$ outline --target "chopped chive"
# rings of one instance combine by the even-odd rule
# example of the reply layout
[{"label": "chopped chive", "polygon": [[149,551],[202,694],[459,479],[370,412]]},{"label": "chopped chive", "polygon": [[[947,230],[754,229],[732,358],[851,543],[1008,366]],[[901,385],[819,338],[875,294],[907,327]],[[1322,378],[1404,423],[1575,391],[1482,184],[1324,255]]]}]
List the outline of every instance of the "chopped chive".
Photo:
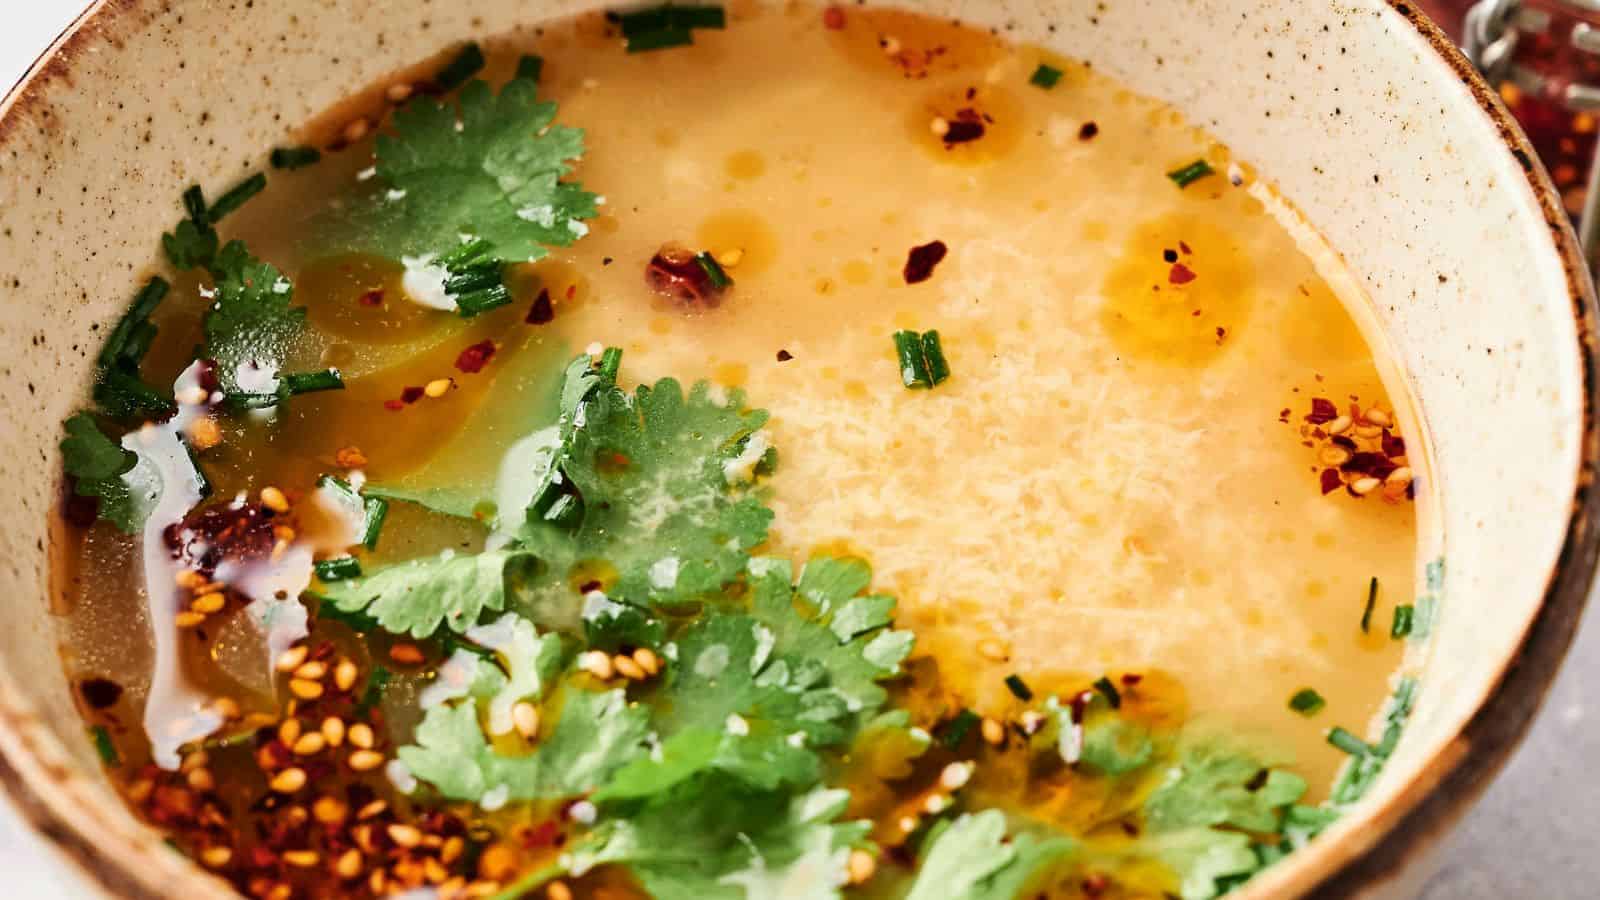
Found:
[{"label": "chopped chive", "polygon": [[370,550],[376,549],[388,511],[388,504],[385,499],[378,497],[367,497],[363,505],[365,520],[360,542],[364,546]]},{"label": "chopped chive", "polygon": [[1029,79],[1030,84],[1048,90],[1056,86],[1063,75],[1063,71],[1041,62],[1037,67]]},{"label": "chopped chive", "polygon": [[1391,627],[1391,639],[1402,639],[1410,635],[1412,631],[1415,610],[1414,606],[1407,604],[1397,606],[1394,611],[1393,621]]},{"label": "chopped chive", "polygon": [[661,29],[626,37],[626,52],[636,53],[689,45],[693,44],[692,33],[687,29]]},{"label": "chopped chive", "polygon": [[922,335],[922,350],[926,360],[930,386],[936,386],[949,378],[950,370],[943,353],[939,334],[937,330],[930,330]]},{"label": "chopped chive", "polygon": [[255,410],[272,408],[282,402],[283,398],[278,392],[241,392],[228,395],[227,400],[230,407],[239,410]]},{"label": "chopped chive", "polygon": [[209,221],[213,223],[218,222],[241,207],[265,188],[267,184],[267,179],[264,173],[256,173],[223,194],[209,209],[206,215]]},{"label": "chopped chive", "polygon": [[971,710],[963,708],[955,717],[946,723],[939,731],[939,739],[944,746],[950,749],[956,749],[965,739],[972,729],[980,720],[979,716]]},{"label": "chopped chive", "polygon": [[679,6],[670,4],[656,6],[614,15],[624,37],[632,43],[635,38],[664,31],[687,32],[694,28],[723,29],[726,24],[725,10],[720,5]]},{"label": "chopped chive", "polygon": [[1108,677],[1103,676],[1093,683],[1093,688],[1105,697],[1112,709],[1120,709],[1122,702],[1121,694],[1114,684]]},{"label": "chopped chive", "polygon": [[1213,174],[1215,170],[1203,159],[1197,159],[1192,163],[1167,173],[1167,177],[1179,186],[1183,188],[1196,181]]},{"label": "chopped chive", "polygon": [[517,67],[515,77],[519,79],[525,79],[537,82],[541,78],[544,61],[541,55],[528,54],[520,57]]},{"label": "chopped chive", "polygon": [[1034,695],[1032,691],[1019,675],[1015,674],[1011,674],[1005,678],[1005,684],[1012,694],[1018,699],[1024,701],[1028,701],[1032,699]]},{"label": "chopped chive", "polygon": [[336,558],[318,561],[314,567],[316,575],[319,579],[325,582],[332,582],[359,577],[363,573],[358,560],[351,556],[344,556]]},{"label": "chopped chive", "polygon": [[480,46],[475,41],[468,44],[442,69],[438,72],[434,79],[436,86],[443,91],[450,91],[460,86],[483,68],[486,61]]},{"label": "chopped chive", "polygon": [[724,7],[717,5],[701,5],[699,6],[677,6],[669,7],[674,26],[685,28],[704,28],[718,30],[725,28],[726,18]]},{"label": "chopped chive", "polygon": [[199,185],[193,185],[182,194],[182,201],[189,218],[199,225],[208,224],[207,207],[203,190]]},{"label": "chopped chive", "polygon": [[[152,277],[140,290],[108,338],[97,359],[99,366],[110,366],[119,362],[137,366],[142,360],[143,352],[130,353],[129,349],[133,342],[135,334],[148,324],[148,318],[167,295],[170,288],[168,282],[159,277]],[[148,349],[148,342],[141,339],[142,349]],[[153,338],[155,327],[150,325],[149,333]]]},{"label": "chopped chive", "polygon": [[313,392],[344,389],[345,385],[339,369],[331,368],[323,371],[290,374],[283,377],[280,392],[290,396]]},{"label": "chopped chive", "polygon": [[620,364],[624,350],[618,347],[608,347],[603,351],[598,368],[599,374],[608,381],[614,382],[620,369]]},{"label": "chopped chive", "polygon": [[703,251],[695,255],[695,260],[707,276],[712,286],[718,289],[725,289],[734,283],[723,268],[709,252]]},{"label": "chopped chive", "polygon": [[1430,633],[1437,611],[1437,599],[1435,595],[1429,594],[1423,596],[1417,600],[1414,610],[1411,637],[1420,639],[1426,637]]},{"label": "chopped chive", "polygon": [[1359,623],[1362,633],[1369,633],[1371,621],[1374,612],[1379,580],[1375,576],[1370,579],[1363,615]]},{"label": "chopped chive", "polygon": [[93,392],[94,401],[109,415],[116,418],[133,418],[141,416],[148,418],[160,418],[171,414],[176,409],[170,394],[164,394],[144,381],[135,373],[119,366],[102,369],[97,379]]},{"label": "chopped chive", "polygon": [[90,729],[92,738],[97,752],[106,767],[115,767],[120,765],[120,758],[108,731],[104,726],[96,725]]},{"label": "chopped chive", "polygon": [[1327,735],[1327,742],[1333,746],[1352,756],[1363,758],[1372,755],[1372,748],[1364,741],[1344,728],[1335,726]]},{"label": "chopped chive", "polygon": [[269,159],[270,164],[274,169],[293,170],[312,165],[320,161],[321,157],[320,151],[313,147],[305,146],[283,148],[274,148],[271,152]]},{"label": "chopped chive", "polygon": [[1309,688],[1304,688],[1295,693],[1289,701],[1289,707],[1294,711],[1308,717],[1314,716],[1326,706],[1326,701],[1316,690]]},{"label": "chopped chive", "polygon": [[923,350],[921,337],[917,332],[906,330],[894,332],[893,338],[896,348],[903,385],[908,388],[931,387],[931,380],[926,359]]}]

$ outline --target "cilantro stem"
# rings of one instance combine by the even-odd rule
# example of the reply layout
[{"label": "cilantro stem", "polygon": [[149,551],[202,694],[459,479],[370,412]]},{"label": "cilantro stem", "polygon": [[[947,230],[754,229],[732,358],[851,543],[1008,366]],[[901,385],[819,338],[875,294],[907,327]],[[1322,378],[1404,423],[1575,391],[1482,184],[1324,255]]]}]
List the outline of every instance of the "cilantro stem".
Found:
[{"label": "cilantro stem", "polygon": [[475,41],[468,44],[442,69],[438,72],[434,79],[436,86],[443,91],[454,90],[483,69],[486,61],[481,48]]}]

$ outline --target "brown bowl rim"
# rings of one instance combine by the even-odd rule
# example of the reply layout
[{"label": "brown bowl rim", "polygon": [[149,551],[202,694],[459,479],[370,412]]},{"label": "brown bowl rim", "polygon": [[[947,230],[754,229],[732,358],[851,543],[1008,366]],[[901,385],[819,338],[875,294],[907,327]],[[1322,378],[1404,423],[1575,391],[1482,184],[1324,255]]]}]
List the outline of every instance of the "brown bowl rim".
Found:
[{"label": "brown bowl rim", "polygon": [[[1306,888],[1306,896],[1325,898],[1355,897],[1395,876],[1411,858],[1423,856],[1472,805],[1526,734],[1573,640],[1600,557],[1600,493],[1592,489],[1600,466],[1600,427],[1595,414],[1595,390],[1600,369],[1600,316],[1594,285],[1560,198],[1530,143],[1499,98],[1443,32],[1410,2],[1384,0],[1459,77],[1521,168],[1542,213],[1565,271],[1582,360],[1583,424],[1578,476],[1565,537],[1537,613],[1485,702],[1427,767],[1446,770],[1425,789],[1396,796],[1394,805],[1411,805],[1377,842]],[[39,769],[13,757],[35,741],[23,736],[40,728],[35,714],[11,687],[12,676],[0,671],[0,684],[14,701],[0,710],[0,727],[22,740],[0,742],[0,782],[30,825],[109,895],[142,899],[164,896],[137,867],[147,848],[125,838],[106,843],[107,835],[86,835],[34,785],[24,771]],[[97,0],[60,33],[0,101],[0,145],[9,133],[4,121],[29,102],[28,90],[45,75],[62,73],[78,47],[88,47],[119,16],[133,16],[154,0]],[[46,766],[39,772],[48,780],[63,784],[78,775]],[[43,740],[59,744],[53,735],[45,734]]]}]

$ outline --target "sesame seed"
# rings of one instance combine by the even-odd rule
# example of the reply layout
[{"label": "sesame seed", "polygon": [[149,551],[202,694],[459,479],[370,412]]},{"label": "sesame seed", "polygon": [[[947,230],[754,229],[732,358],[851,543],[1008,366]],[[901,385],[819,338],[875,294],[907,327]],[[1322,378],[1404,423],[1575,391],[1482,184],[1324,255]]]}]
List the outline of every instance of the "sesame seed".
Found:
[{"label": "sesame seed", "polygon": [[632,655],[633,660],[648,674],[653,676],[659,673],[660,663],[658,656],[650,648],[640,647],[635,650]]},{"label": "sesame seed", "polygon": [[370,123],[364,118],[358,118],[349,122],[342,132],[342,137],[345,142],[352,143],[360,140],[366,136],[370,129]]},{"label": "sesame seed", "polygon": [[387,826],[387,834],[394,843],[403,848],[413,848],[420,844],[422,839],[422,834],[416,827],[398,823]]},{"label": "sesame seed", "polygon": [[280,772],[271,779],[270,786],[272,790],[279,793],[290,794],[297,792],[306,786],[307,774],[302,768],[289,768]]},{"label": "sesame seed", "polygon": [[337,717],[330,716],[325,718],[320,727],[320,732],[328,746],[337,748],[343,743],[346,733],[345,723]]},{"label": "sesame seed", "polygon": [[197,451],[204,451],[216,446],[221,442],[223,437],[221,429],[214,419],[208,416],[203,416],[193,420],[189,425],[187,431],[190,445]]},{"label": "sesame seed", "polygon": [[312,815],[318,822],[327,825],[334,825],[341,824],[347,816],[348,808],[346,804],[330,796],[324,796],[317,799],[312,805]]},{"label": "sesame seed", "polygon": [[197,597],[191,604],[191,609],[202,614],[211,614],[221,611],[226,601],[225,595],[214,592]]},{"label": "sesame seed", "polygon": [[193,590],[206,583],[206,579],[199,572],[192,570],[184,569],[177,572],[174,577],[178,587],[189,590]]},{"label": "sesame seed", "polygon": [[174,618],[175,625],[180,628],[191,628],[199,625],[204,622],[206,617],[204,613],[192,611],[185,611],[177,614]]},{"label": "sesame seed", "polygon": [[586,800],[581,800],[572,804],[568,811],[568,816],[574,821],[584,825],[592,825],[597,818],[598,812],[594,803]]},{"label": "sesame seed", "polygon": [[421,650],[416,645],[408,643],[397,643],[390,647],[389,655],[392,661],[403,664],[415,665],[423,662],[425,658]]},{"label": "sesame seed", "polygon": [[950,807],[952,803],[951,799],[947,796],[942,794],[934,794],[927,797],[924,803],[924,810],[931,815],[938,815]]},{"label": "sesame seed", "polygon": [[898,821],[898,826],[901,831],[908,834],[916,830],[917,824],[917,818],[912,816],[904,816]]},{"label": "sesame seed", "polygon": [[1383,428],[1375,425],[1356,425],[1353,430],[1356,436],[1364,438],[1371,438],[1380,436],[1383,432]]},{"label": "sesame seed", "polygon": [[319,681],[327,674],[327,665],[320,661],[310,661],[299,666],[293,673],[295,678],[313,681]]},{"label": "sesame seed", "polygon": [[1010,658],[1010,648],[1006,643],[996,638],[986,638],[978,642],[977,649],[981,656],[994,661],[1004,661]]},{"label": "sesame seed", "polygon": [[386,802],[382,800],[374,800],[362,807],[357,814],[357,818],[361,820],[367,820],[382,814],[388,807]]},{"label": "sesame seed", "polygon": [[540,717],[539,710],[530,703],[524,701],[514,705],[512,709],[512,718],[517,731],[526,739],[532,740],[538,733],[540,724]]},{"label": "sesame seed", "polygon": [[897,55],[901,50],[902,46],[900,41],[896,37],[890,36],[880,40],[880,47],[886,55]]},{"label": "sesame seed", "polygon": [[1346,415],[1341,415],[1329,422],[1326,428],[1326,432],[1333,435],[1341,434],[1350,429],[1353,424],[1351,417]]},{"label": "sesame seed", "polygon": [[725,249],[715,253],[713,255],[717,262],[725,267],[736,267],[742,259],[744,250],[735,247]]},{"label": "sesame seed", "polygon": [[289,681],[289,689],[294,696],[306,700],[314,700],[320,698],[324,692],[323,686],[317,682],[294,678]]},{"label": "sesame seed", "polygon": [[436,399],[445,396],[453,386],[453,380],[449,378],[441,378],[428,382],[424,388],[424,392],[427,397]]},{"label": "sesame seed", "polygon": [[304,756],[310,756],[319,753],[327,747],[327,740],[318,732],[312,732],[302,735],[292,746],[292,751],[295,755]]},{"label": "sesame seed", "polygon": [[209,761],[209,755],[202,749],[198,749],[185,756],[180,765],[180,772],[187,773],[195,769],[205,766]]},{"label": "sesame seed", "polygon": [[340,856],[335,865],[335,872],[341,879],[349,880],[358,876],[362,870],[363,861],[360,851],[353,847]]},{"label": "sesame seed", "polygon": [[351,769],[358,772],[372,771],[384,763],[384,755],[374,750],[362,749],[354,752],[348,757],[348,763]]},{"label": "sesame seed", "polygon": [[465,849],[465,840],[457,834],[445,841],[440,850],[440,860],[447,864],[452,863],[461,856]]},{"label": "sesame seed", "polygon": [[578,664],[581,669],[602,680],[609,680],[614,674],[611,658],[601,651],[588,651],[580,656]]},{"label": "sesame seed", "polygon": [[293,647],[283,652],[276,661],[276,667],[279,672],[291,672],[300,666],[305,660],[308,653],[308,648],[303,645]]},{"label": "sesame seed", "polygon": [[1026,734],[1031,735],[1037,733],[1044,723],[1045,719],[1045,715],[1033,710],[1028,710],[1023,712],[1019,718],[1019,723]]},{"label": "sesame seed", "polygon": [[876,871],[876,860],[868,851],[860,849],[853,849],[849,856],[847,866],[850,884],[861,884],[871,879]]},{"label": "sesame seed", "polygon": [[1389,427],[1393,425],[1393,420],[1391,416],[1380,409],[1375,407],[1367,410],[1363,414],[1364,420],[1372,425],[1383,427]]},{"label": "sesame seed", "polygon": [[348,728],[347,735],[351,744],[360,749],[370,749],[375,743],[374,734],[370,726],[364,723],[354,723]]},{"label": "sesame seed", "polygon": [[974,764],[967,762],[955,762],[947,765],[941,772],[940,783],[946,790],[955,791],[960,789],[968,783],[975,768]]},{"label": "sesame seed", "polygon": [[1364,495],[1379,487],[1381,483],[1379,479],[1368,476],[1356,480],[1349,485],[1350,489],[1358,495]]},{"label": "sesame seed", "polygon": [[202,851],[201,860],[208,868],[222,868],[230,862],[233,854],[231,848],[224,846],[211,846]]},{"label": "sesame seed", "polygon": [[186,775],[186,781],[190,788],[202,792],[211,791],[215,786],[215,781],[209,769],[203,768],[195,768]]},{"label": "sesame seed", "polygon": [[390,102],[397,103],[403,102],[411,97],[414,89],[409,83],[396,83],[388,87],[385,93],[386,97]]},{"label": "sesame seed", "polygon": [[563,881],[554,881],[547,885],[546,890],[546,897],[550,900],[572,900],[573,894],[570,888]]},{"label": "sesame seed", "polygon": [[612,660],[612,664],[617,672],[630,680],[642,680],[647,676],[642,667],[629,656],[618,653]]},{"label": "sesame seed", "polygon": [[260,498],[263,505],[274,512],[279,513],[287,512],[289,508],[289,503],[285,494],[278,488],[274,486],[268,486],[261,489]]},{"label": "sesame seed", "polygon": [[241,710],[237,701],[228,697],[218,697],[213,703],[213,710],[225,720],[234,720],[240,718]]},{"label": "sesame seed", "polygon": [[1005,738],[1004,726],[998,721],[992,718],[985,717],[981,724],[981,733],[984,740],[991,745],[998,746],[1004,742]]},{"label": "sesame seed", "polygon": [[336,687],[341,691],[348,691],[353,688],[359,675],[359,670],[355,663],[348,659],[342,659],[336,667],[334,674]]},{"label": "sesame seed", "polygon": [[950,123],[944,117],[934,117],[930,123],[930,131],[936,136],[942,138],[947,135],[950,129]]},{"label": "sesame seed", "polygon": [[280,741],[287,746],[292,746],[298,739],[302,733],[302,723],[297,719],[291,718],[285,720],[279,727],[277,734]]},{"label": "sesame seed", "polygon": [[309,868],[317,865],[320,859],[319,855],[316,851],[306,850],[292,850],[283,852],[282,858],[286,863],[299,868]]},{"label": "sesame seed", "polygon": [[1385,479],[1386,484],[1401,486],[1410,484],[1414,477],[1411,467],[1401,466],[1392,471]]},{"label": "sesame seed", "polygon": [[1319,459],[1324,465],[1335,467],[1340,466],[1352,459],[1352,454],[1346,448],[1335,445],[1330,445],[1323,448],[1319,453]]}]

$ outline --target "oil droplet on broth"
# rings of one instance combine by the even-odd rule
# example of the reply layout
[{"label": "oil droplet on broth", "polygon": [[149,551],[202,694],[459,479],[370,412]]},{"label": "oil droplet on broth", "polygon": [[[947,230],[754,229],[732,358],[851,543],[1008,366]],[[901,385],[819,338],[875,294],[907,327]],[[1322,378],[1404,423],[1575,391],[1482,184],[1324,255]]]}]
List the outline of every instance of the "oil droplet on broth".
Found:
[{"label": "oil droplet on broth", "polygon": [[766,167],[765,157],[759,151],[747,149],[735,152],[726,159],[724,167],[727,174],[733,178],[745,180],[749,180],[757,178],[764,174]]},{"label": "oil droplet on broth", "polygon": [[1197,367],[1213,362],[1230,347],[1230,337],[1246,324],[1252,303],[1255,280],[1253,268],[1238,242],[1223,230],[1192,215],[1177,214],[1138,226],[1105,280],[1100,319],[1109,336],[1127,355],[1164,364]]},{"label": "oil droplet on broth", "polygon": [[730,252],[737,252],[736,263],[724,264],[735,281],[765,272],[772,264],[777,254],[778,241],[776,234],[764,217],[752,211],[740,209],[730,209],[711,215],[700,224],[695,233],[695,248],[705,248],[720,260],[725,260]]},{"label": "oil droplet on broth", "polygon": [[308,321],[315,328],[333,337],[368,344],[394,344],[414,339],[438,327],[438,313],[410,300],[403,286],[404,267],[394,261],[367,254],[342,254],[314,260],[299,271],[295,280],[296,301],[306,305]]},{"label": "oil droplet on broth", "polygon": [[[997,160],[1015,149],[1022,138],[1024,117],[1022,104],[1010,89],[985,83],[980,77],[950,81],[927,94],[913,106],[906,119],[908,133],[913,142],[936,159],[956,165],[977,165]],[[953,144],[948,138],[965,123],[981,128],[981,137]]]},{"label": "oil droplet on broth", "polygon": [[950,21],[895,9],[866,9],[851,7],[844,9],[844,26],[827,32],[830,44],[850,63],[869,72],[909,79],[920,79],[943,73],[985,68],[1004,57],[1010,50],[999,38],[977,29],[963,27]]}]

